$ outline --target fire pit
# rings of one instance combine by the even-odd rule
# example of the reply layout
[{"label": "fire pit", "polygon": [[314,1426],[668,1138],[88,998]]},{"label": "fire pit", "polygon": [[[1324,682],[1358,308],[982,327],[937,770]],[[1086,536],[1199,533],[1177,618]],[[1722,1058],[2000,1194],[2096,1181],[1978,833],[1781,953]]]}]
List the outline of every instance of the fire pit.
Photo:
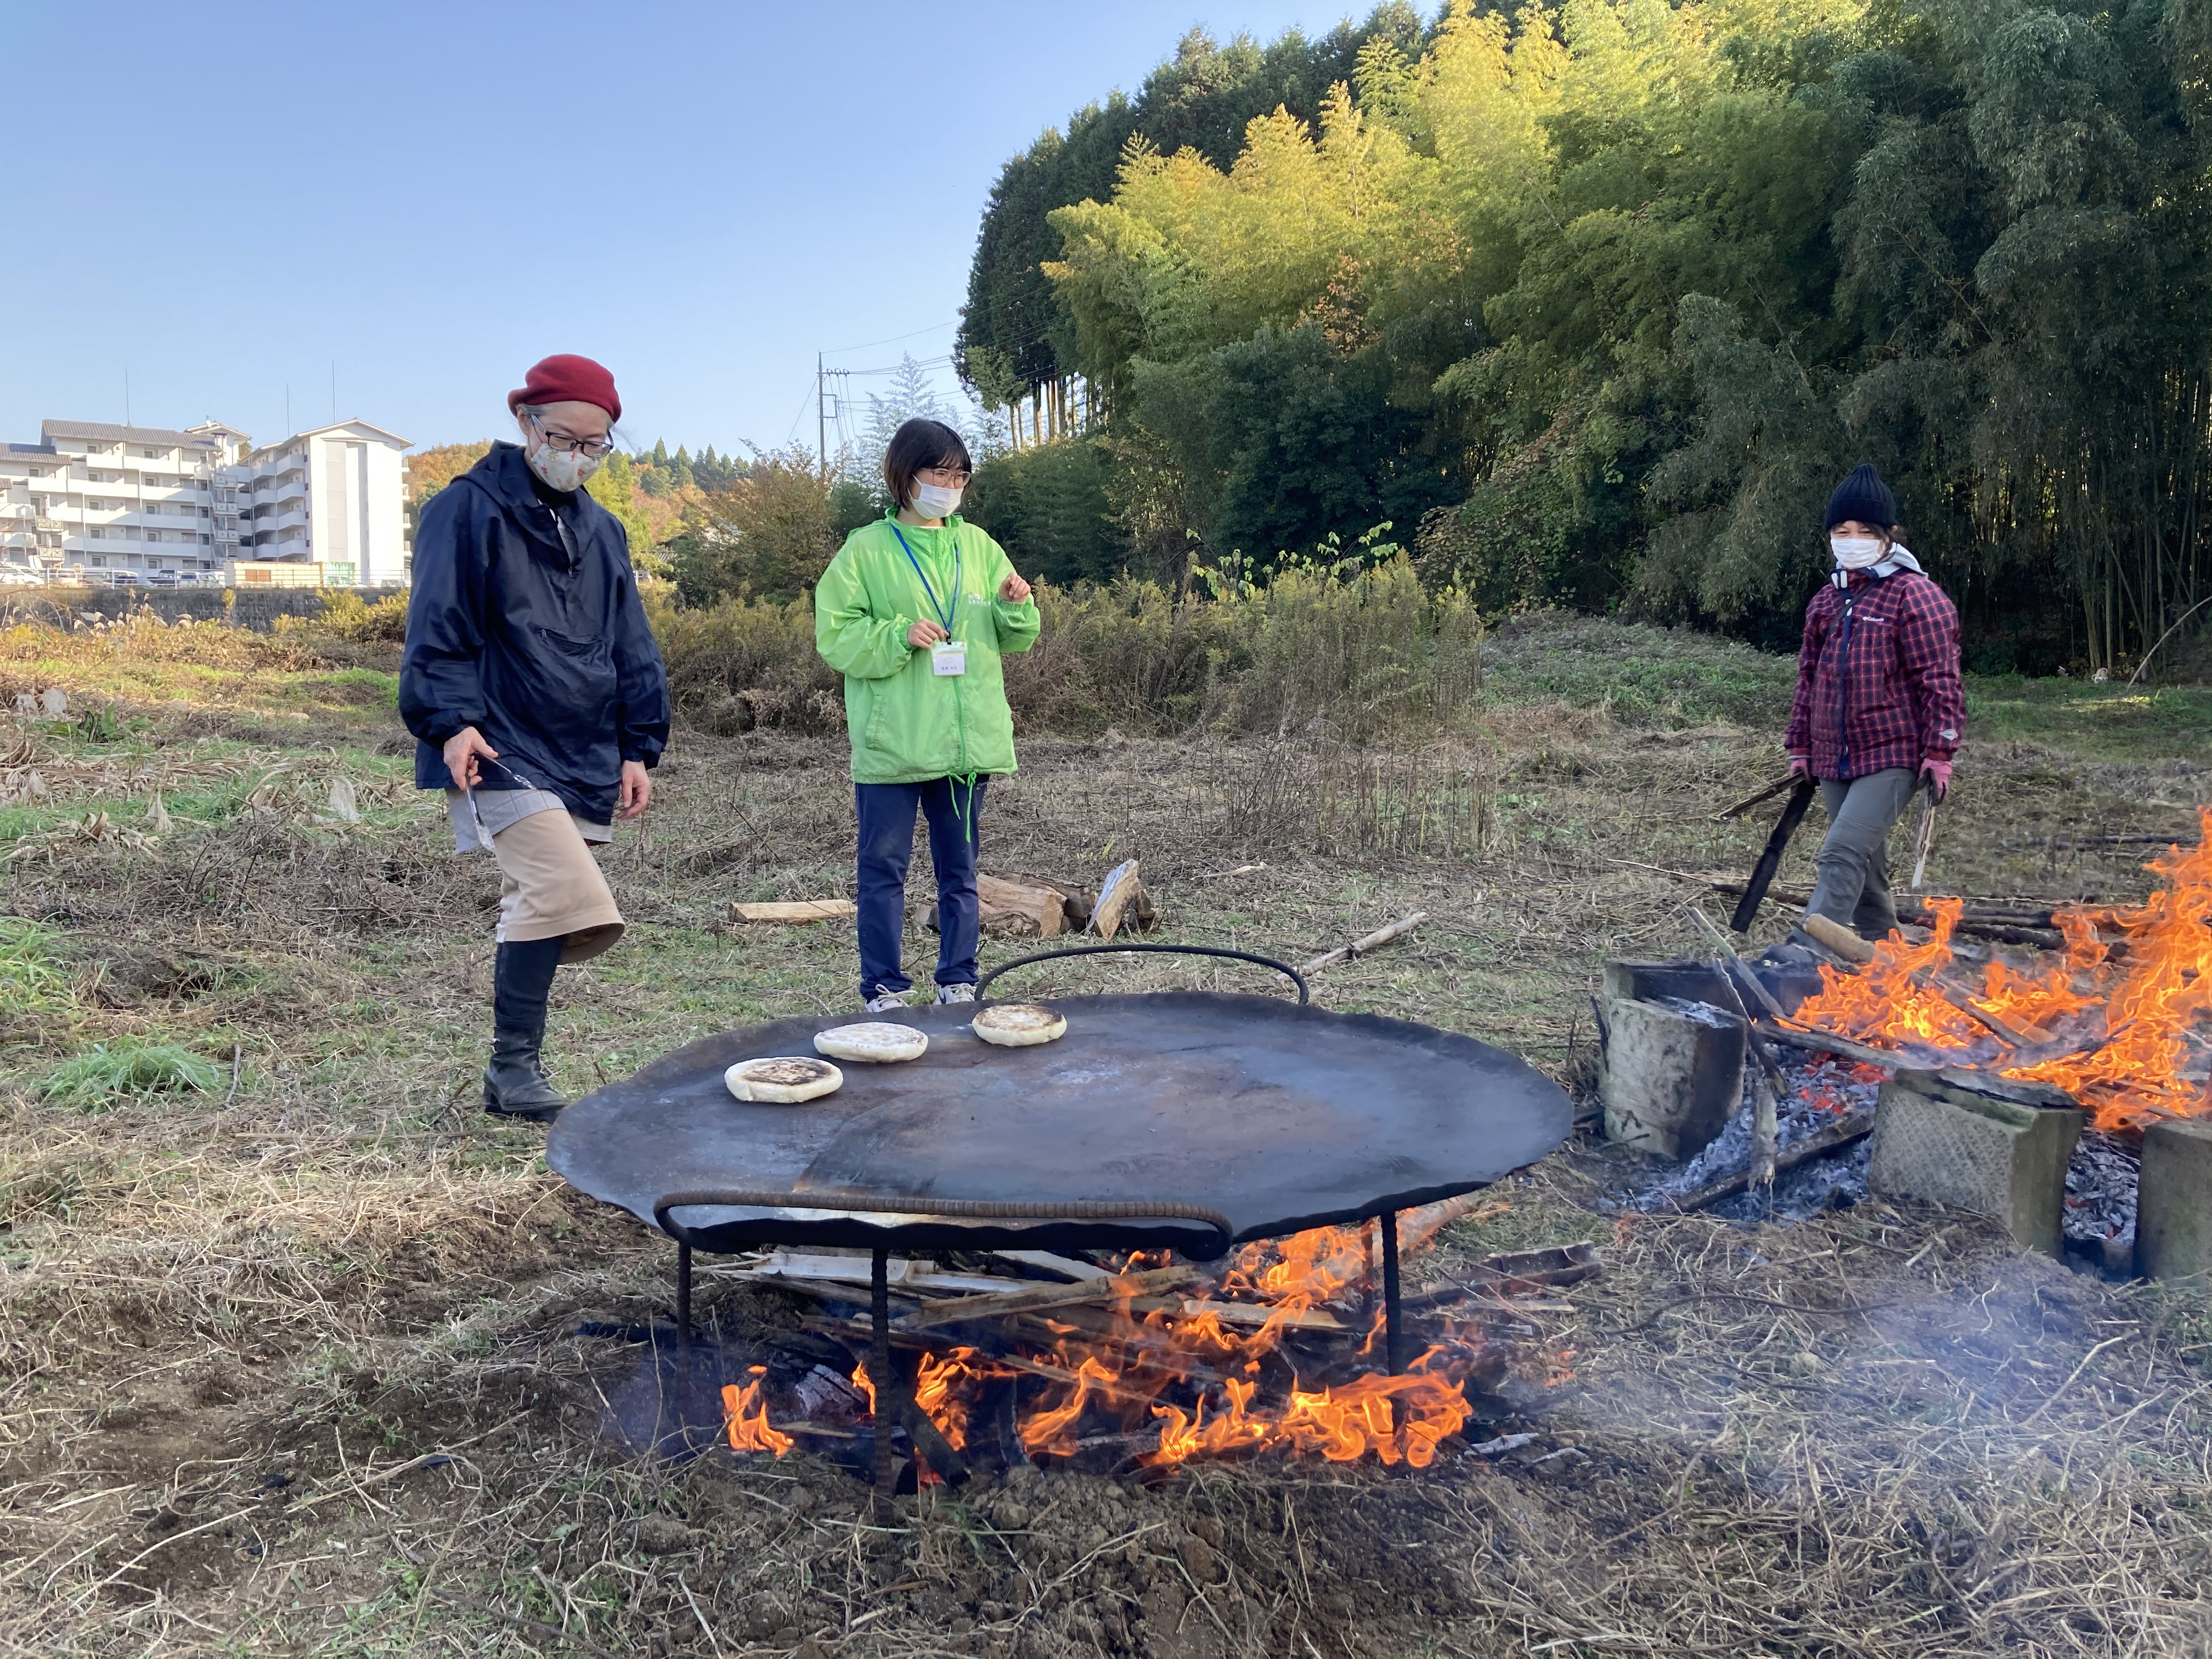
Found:
[{"label": "fire pit", "polygon": [[[892,1250],[1170,1250],[1192,1261],[1214,1261],[1239,1243],[1379,1217],[1388,1364],[1394,1375],[1405,1370],[1397,1276],[1397,1211],[1479,1188],[1549,1152],[1570,1131],[1572,1108],[1563,1091],[1522,1061],[1475,1040],[1411,1022],[1314,1009],[1296,972],[1261,957],[1203,950],[1273,968],[1295,983],[1299,1000],[1209,992],[1070,997],[1052,1003],[1069,1021],[1066,1038],[1036,1048],[1000,1049],[975,1040],[962,1008],[921,1008],[902,1017],[932,1037],[925,1057],[902,1065],[849,1067],[840,1091],[793,1108],[738,1104],[722,1085],[723,1069],[743,1058],[811,1053],[813,1035],[847,1017],[789,1018],[698,1042],[571,1106],[549,1133],[548,1164],[582,1192],[628,1209],[678,1241],[678,1331],[689,1333],[692,1249],[731,1253],[765,1243],[860,1246],[873,1252],[872,1376],[891,1379],[886,1264]],[[1114,946],[1046,953],[1007,968],[1068,956],[1169,946]],[[876,1444],[878,1480],[886,1480],[890,1437]]]}]

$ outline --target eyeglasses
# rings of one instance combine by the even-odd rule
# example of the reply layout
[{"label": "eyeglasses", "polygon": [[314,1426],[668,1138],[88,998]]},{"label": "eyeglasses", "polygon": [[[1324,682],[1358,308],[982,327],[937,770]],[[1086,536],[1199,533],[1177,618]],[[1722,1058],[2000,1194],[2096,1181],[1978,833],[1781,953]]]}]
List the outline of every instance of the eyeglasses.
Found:
[{"label": "eyeglasses", "polygon": [[940,487],[964,487],[970,480],[973,475],[969,471],[956,467],[941,466],[917,469],[915,476],[920,480]]},{"label": "eyeglasses", "polygon": [[601,458],[611,453],[615,447],[611,439],[580,439],[564,433],[558,434],[550,431],[539,418],[532,416],[532,423],[551,448],[561,453],[577,453],[593,459]]}]

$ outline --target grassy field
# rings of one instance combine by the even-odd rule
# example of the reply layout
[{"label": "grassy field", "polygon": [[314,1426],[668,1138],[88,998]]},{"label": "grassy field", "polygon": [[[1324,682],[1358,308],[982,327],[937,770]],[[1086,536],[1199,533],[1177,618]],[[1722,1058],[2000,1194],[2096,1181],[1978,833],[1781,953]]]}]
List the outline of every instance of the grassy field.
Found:
[{"label": "grassy field", "polygon": [[[388,646],[140,625],[0,633],[0,1643],[8,1654],[832,1655],[2181,1654],[2212,1650],[2212,1323],[2202,1295],[2079,1279],[1959,1215],[1875,1204],[1790,1230],[1601,1216],[1591,1205],[1618,1160],[1579,1140],[1501,1192],[1508,1206],[1413,1264],[1417,1279],[1492,1249],[1596,1237],[1608,1266],[1536,1334],[1563,1378],[1496,1428],[1533,1431],[1542,1463],[1448,1457],[1419,1474],[1295,1463],[1191,1468],[1158,1491],[1060,1475],[914,1500],[886,1527],[847,1475],[810,1459],[660,1462],[628,1450],[603,1421],[648,1375],[636,1348],[577,1330],[665,1318],[670,1249],[545,1173],[540,1130],[493,1125],[474,1109],[486,1033],[493,872],[451,854],[440,802],[414,792]],[[985,867],[1087,877],[1135,855],[1165,915],[1164,938],[1303,959],[1419,908],[1431,920],[1402,944],[1321,976],[1317,1000],[1466,1030],[1584,1085],[1593,1058],[1587,998],[1604,958],[1691,948],[1686,889],[1652,870],[1747,866],[1765,827],[1709,816],[1776,766],[1791,665],[1696,635],[1540,616],[1488,634],[1480,696],[1437,727],[1356,746],[1312,726],[1243,736],[1025,735],[1020,775],[994,785],[984,817]],[[836,735],[684,729],[672,745],[654,810],[604,855],[632,929],[617,951],[560,977],[549,1049],[561,1085],[582,1092],[699,1036],[772,1016],[853,1006],[851,938],[833,929],[732,929],[729,902],[848,893],[851,798]],[[2124,897],[2146,885],[2132,858],[2057,847],[2057,836],[2188,830],[2212,793],[2212,692],[1995,679],[1970,685],[1974,728],[1930,874],[1954,890]],[[1253,981],[1157,958],[1032,973],[1036,993]],[[708,1279],[702,1312],[731,1331],[792,1320],[781,1297]],[[3,711],[52,686],[70,698],[62,718]]]}]

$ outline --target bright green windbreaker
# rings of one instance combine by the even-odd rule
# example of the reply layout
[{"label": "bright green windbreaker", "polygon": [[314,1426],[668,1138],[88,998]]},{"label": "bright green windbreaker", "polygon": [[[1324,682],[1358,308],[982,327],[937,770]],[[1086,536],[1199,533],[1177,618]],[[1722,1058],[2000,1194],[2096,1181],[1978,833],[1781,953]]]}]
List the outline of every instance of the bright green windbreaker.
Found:
[{"label": "bright green windbreaker", "polygon": [[[1011,713],[1004,691],[1000,655],[1028,650],[1038,635],[1040,619],[1033,599],[1014,604],[997,599],[998,589],[1013,566],[991,536],[953,514],[940,529],[898,525],[889,515],[854,532],[823,574],[814,595],[817,650],[843,676],[854,781],[861,783],[909,782],[981,774],[1012,774],[1016,769]],[[909,647],[905,635],[915,621],[931,616],[942,623],[946,608],[953,608],[952,637],[967,644],[966,672],[957,677],[933,675],[930,652]],[[935,608],[898,538],[902,534],[936,593]],[[959,580],[957,609],[953,607],[956,538]]]}]

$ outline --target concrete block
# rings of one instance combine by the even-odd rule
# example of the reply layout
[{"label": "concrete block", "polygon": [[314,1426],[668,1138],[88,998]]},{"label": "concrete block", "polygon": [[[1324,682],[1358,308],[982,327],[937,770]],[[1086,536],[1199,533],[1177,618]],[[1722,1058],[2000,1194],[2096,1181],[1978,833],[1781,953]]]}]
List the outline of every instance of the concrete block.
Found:
[{"label": "concrete block", "polygon": [[2212,1120],[2161,1121],[2146,1130],[2142,1148],[2137,1213],[2136,1271],[2146,1277],[2166,1279],[2212,1274]]},{"label": "concrete block", "polygon": [[1607,1003],[1600,1089],[1608,1138],[1680,1160],[1695,1156],[1719,1134],[1741,1103],[1748,1029],[1741,1018],[1708,1007],[1680,1007],[1630,998]]},{"label": "concrete block", "polygon": [[1942,1203],[1998,1220],[2022,1244],[2055,1256],[2060,1253],[2065,1172],[2085,1117],[2062,1091],[1978,1073],[1922,1071],[1901,1068],[1880,1092],[1869,1156],[1869,1186],[1874,1193]]}]

